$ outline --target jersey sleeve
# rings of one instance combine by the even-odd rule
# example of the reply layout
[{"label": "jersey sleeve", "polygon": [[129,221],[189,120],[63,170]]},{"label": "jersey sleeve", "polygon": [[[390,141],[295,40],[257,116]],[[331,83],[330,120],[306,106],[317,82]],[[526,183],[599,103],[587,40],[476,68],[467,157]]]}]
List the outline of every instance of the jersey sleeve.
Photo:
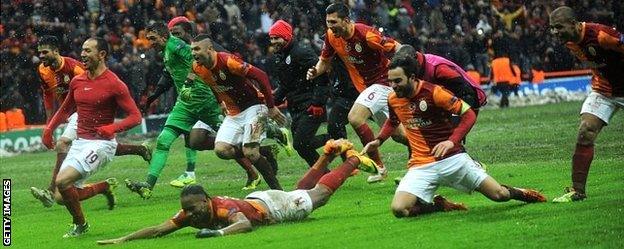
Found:
[{"label": "jersey sleeve", "polygon": [[436,86],[433,91],[433,98],[435,105],[454,114],[458,115],[462,113],[462,102],[459,98],[455,96],[449,91],[439,86]]},{"label": "jersey sleeve", "polygon": [[176,227],[181,228],[186,227],[190,225],[190,217],[187,216],[184,210],[181,210],[177,212],[170,220]]},{"label": "jersey sleeve", "polygon": [[389,37],[384,36],[378,31],[373,28],[369,29],[371,30],[366,31],[366,39],[368,46],[375,50],[382,51],[385,53],[395,53],[398,43],[393,39]]},{"label": "jersey sleeve", "polygon": [[141,123],[141,114],[139,110],[131,96],[127,86],[121,80],[117,80],[117,93],[115,97],[116,102],[119,107],[127,113],[126,118],[114,123],[115,132],[125,131]]},{"label": "jersey sleeve", "polygon": [[614,51],[624,55],[624,35],[619,32],[614,30],[611,32],[606,32],[601,30],[598,34],[597,39],[600,46],[606,49]]},{"label": "jersey sleeve", "polygon": [[443,64],[436,67],[434,74],[436,79],[441,79],[446,80],[458,78],[462,78],[463,76],[453,68],[447,65]]},{"label": "jersey sleeve", "polygon": [[331,59],[335,54],[336,52],[330,42],[331,36],[333,36],[333,35],[329,29],[325,36],[323,47],[322,47],[320,59],[323,60],[331,60]]},{"label": "jersey sleeve", "polygon": [[86,71],[83,68],[78,65],[75,65],[72,71],[73,71],[73,73],[74,77],[78,75],[82,74]]},{"label": "jersey sleeve", "polygon": [[236,57],[232,56],[228,56],[226,64],[229,71],[234,74],[243,77],[245,77],[251,66],[251,65],[243,61]]},{"label": "jersey sleeve", "polygon": [[54,86],[56,84],[55,80],[54,75],[41,64],[40,64],[38,68],[38,73],[40,77],[42,85],[41,86],[42,88],[44,107],[46,110],[51,111],[53,108],[55,97],[55,93],[51,90],[51,86]]}]

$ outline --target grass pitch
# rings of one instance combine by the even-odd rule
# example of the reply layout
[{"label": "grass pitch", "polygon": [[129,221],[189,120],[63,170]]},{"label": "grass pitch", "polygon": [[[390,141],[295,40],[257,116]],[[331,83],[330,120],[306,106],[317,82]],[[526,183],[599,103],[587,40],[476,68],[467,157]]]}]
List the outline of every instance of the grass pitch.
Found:
[{"label": "grass pitch", "polygon": [[[390,170],[389,178],[385,182],[369,185],[364,174],[351,178],[340,188],[327,205],[316,211],[304,222],[281,224],[256,228],[250,233],[200,240],[194,238],[195,229],[186,228],[162,238],[129,242],[125,244],[108,246],[112,248],[357,248],[563,248],[593,247],[604,248],[624,248],[624,114],[618,112],[599,136],[588,182],[588,199],[580,203],[564,204],[545,203],[526,205],[519,202],[494,203],[479,194],[467,195],[448,188],[441,188],[440,193],[452,200],[466,203],[470,209],[466,212],[437,213],[414,218],[395,219],[388,208],[396,187],[391,179],[404,174],[407,155],[405,148],[389,140],[382,148],[383,158]],[[96,240],[118,237],[149,225],[156,225],[172,217],[180,207],[178,199],[179,190],[168,186],[168,182],[178,176],[185,169],[185,156],[180,139],[171,151],[168,163],[151,199],[144,201],[121,185],[117,192],[119,206],[113,211],[107,210],[104,197],[99,196],[83,202],[83,210],[91,226],[90,232],[80,238],[61,239],[72,219],[64,207],[56,205],[46,209],[30,195],[29,186],[44,187],[48,183],[55,156],[52,152],[29,154],[1,159],[2,178],[13,179],[12,204],[12,248],[96,248]],[[488,165],[488,173],[500,182],[514,186],[535,188],[543,191],[549,200],[562,194],[563,187],[570,185],[570,162],[575,143],[581,102],[558,104],[500,110],[483,110],[468,138],[467,147],[471,155]],[[213,195],[243,197],[248,193],[240,190],[246,180],[243,171],[232,161],[222,161],[209,151],[199,153],[197,167],[198,181]],[[144,179],[148,167],[138,156],[120,157],[90,178],[90,182],[102,180],[108,177]],[[285,158],[282,152],[279,159],[280,165],[279,178],[286,190],[291,190],[306,169],[305,162],[297,157]],[[350,139],[357,141],[356,136],[350,132]],[[260,189],[266,189],[266,184],[261,184]]]}]

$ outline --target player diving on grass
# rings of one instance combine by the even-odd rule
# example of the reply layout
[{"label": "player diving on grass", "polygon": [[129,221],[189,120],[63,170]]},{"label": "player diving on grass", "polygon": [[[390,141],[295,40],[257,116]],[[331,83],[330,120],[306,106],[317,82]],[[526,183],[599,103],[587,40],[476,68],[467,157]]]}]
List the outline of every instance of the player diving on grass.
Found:
[{"label": "player diving on grass", "polygon": [[[59,106],[66,97],[69,90],[69,82],[76,76],[84,73],[85,69],[82,63],[70,57],[61,56],[59,53],[59,42],[57,38],[53,36],[42,36],[39,41],[37,48],[39,52],[39,57],[42,62],[37,69],[42,81],[42,87],[47,120],[50,121],[54,112],[55,101]],[[51,181],[47,189],[40,189],[36,187],[31,187],[31,192],[34,197],[42,202],[44,207],[51,207],[55,200],[60,200],[60,195],[55,185],[56,178],[59,172],[61,165],[66,157],[71,145],[77,138],[77,123],[78,117],[77,113],[73,113],[69,118],[65,129],[56,143],[57,159],[52,174]],[[148,162],[151,160],[151,152],[146,145],[140,145],[118,144],[115,153],[116,156],[125,155],[138,155]]]},{"label": "player diving on grass", "polygon": [[[70,83],[67,96],[59,109],[43,131],[42,138],[43,144],[48,148],[54,148],[52,135],[55,129],[75,111],[78,113],[77,128],[77,138],[73,143],[61,167],[55,182],[61,197],[57,200],[63,203],[73,218],[73,224],[71,228],[63,237],[75,237],[83,234],[90,229],[82,211],[80,201],[85,200],[98,194],[104,194],[107,198],[111,210],[115,205],[115,198],[112,192],[118,182],[113,178],[93,184],[83,185],[83,181],[104,166],[113,159],[117,145],[115,138],[115,133],[127,130],[141,123],[141,115],[131,96],[127,87],[105,64],[106,59],[109,53],[108,43],[102,38],[92,38],[85,41],[82,47],[81,58],[88,72],[75,76]],[[113,121],[118,108],[127,113],[127,117],[117,122]]]},{"label": "player diving on grass", "polygon": [[[331,197],[356,168],[371,173],[376,173],[377,169],[374,162],[365,156],[360,156],[352,147],[352,143],[343,139],[338,140],[329,140],[323,148],[324,152],[298,183],[297,190],[287,192],[279,190],[270,190],[253,192],[241,200],[236,198],[217,196],[210,197],[200,185],[189,185],[184,188],[180,196],[181,210],[172,218],[159,225],[148,227],[119,238],[97,241],[98,244],[116,244],[138,239],[160,237],[186,227],[193,227],[201,230],[196,233],[197,238],[215,237],[251,231],[254,226],[271,224],[289,221],[296,221],[305,219],[313,211],[325,205]],[[325,175],[328,164],[343,153],[348,159],[339,166]]]},{"label": "player diving on grass", "polygon": [[[535,190],[516,188],[499,184],[471,159],[460,142],[471,129],[476,119],[476,114],[468,104],[440,86],[418,79],[415,70],[417,61],[415,57],[395,56],[389,65],[388,78],[394,91],[389,94],[388,101],[390,117],[384,124],[378,137],[366,145],[362,153],[378,148],[393,132],[402,123],[411,147],[412,154],[408,162],[408,171],[397,188],[391,206],[393,214],[399,218],[419,215],[433,212],[459,210],[466,210],[465,205],[450,202],[440,195],[433,196],[440,185],[448,186],[467,192],[478,191],[493,201],[504,202],[513,199],[529,203],[546,201],[545,197]],[[454,125],[450,118],[452,114],[458,115],[462,118],[458,125]]]}]

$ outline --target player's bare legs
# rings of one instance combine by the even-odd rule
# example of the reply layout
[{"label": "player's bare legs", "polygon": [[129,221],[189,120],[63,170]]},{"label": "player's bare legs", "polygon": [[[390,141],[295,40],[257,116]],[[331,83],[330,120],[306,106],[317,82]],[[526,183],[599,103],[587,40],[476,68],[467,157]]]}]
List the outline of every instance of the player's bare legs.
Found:
[{"label": "player's bare legs", "polygon": [[[219,158],[227,160],[232,159],[238,159],[247,158],[255,165],[259,172],[260,172],[271,189],[281,189],[281,188],[269,163],[264,156],[260,155],[258,143],[247,144],[242,150],[238,148],[233,145],[223,142],[215,142],[215,153]],[[248,156],[253,158],[246,157]]]},{"label": "player's bare legs", "polygon": [[60,137],[56,143],[55,149],[57,153],[57,159],[54,167],[52,172],[51,181],[46,189],[40,189],[35,187],[31,187],[31,194],[37,199],[42,202],[44,207],[51,207],[57,199],[55,198],[55,194],[59,195],[55,183],[61,166],[66,157],[72,142],[71,138],[64,137]]},{"label": "player's bare legs", "polygon": [[560,197],[553,199],[554,202],[567,202],[584,200],[586,197],[585,189],[590,166],[594,155],[594,143],[599,133],[606,124],[596,116],[589,113],[583,113],[581,116],[581,121],[579,127],[576,146],[572,159],[572,168],[571,172],[572,184],[572,189],[566,189],[567,193]]},{"label": "player's bare legs", "polygon": [[255,142],[250,143],[243,144],[242,152],[244,157],[249,159],[252,163],[260,172],[267,183],[271,189],[282,189],[282,188],[275,174],[276,170],[265,156],[260,153],[260,144]]},{"label": "player's bare legs", "polygon": [[[199,129],[195,128],[191,130],[189,137],[189,148],[199,151],[208,150],[215,150],[215,134],[207,129]],[[249,160],[245,158],[235,158],[234,160],[244,169],[247,175],[247,182],[245,186],[245,190],[250,189],[255,189],[260,182],[260,178],[256,172],[253,168],[253,166]]]},{"label": "player's bare legs", "polygon": [[151,161],[152,153],[151,149],[147,146],[147,144],[136,145],[128,144],[118,144],[117,148],[116,149],[115,156],[132,155],[136,155],[141,156],[143,160],[149,163]]},{"label": "player's bare legs", "polygon": [[445,212],[457,210],[467,210],[466,206],[462,203],[454,203],[439,195],[436,195],[433,199],[433,203],[427,203],[418,198],[417,196],[407,192],[397,191],[394,196],[391,205],[391,209],[394,215],[398,218],[418,216],[419,215],[436,212]]},{"label": "player's bare legs", "polygon": [[489,176],[487,176],[479,186],[476,191],[478,191],[491,200],[498,202],[505,202],[511,199],[517,200],[529,203],[541,202],[545,202],[546,198],[542,194],[537,191],[529,189],[522,189],[504,185],[500,185],[496,180]]},{"label": "player's bare legs", "polygon": [[[365,145],[374,140],[375,138],[374,134],[371,128],[368,126],[367,121],[372,115],[370,109],[363,105],[358,103],[354,103],[348,115],[349,122],[360,139],[361,143]],[[370,182],[376,182],[380,181],[384,179],[386,170],[384,166],[379,153],[378,150],[373,150],[368,153],[368,155],[378,166],[380,170],[380,176],[373,176],[368,178],[374,178],[368,181]]]},{"label": "player's bare legs", "polygon": [[[350,177],[352,171],[358,168],[370,173],[376,173],[377,169],[375,163],[369,158],[359,155],[359,153],[352,149],[353,144],[346,140],[342,139],[338,140],[329,140],[324,147],[324,152],[298,183],[298,189],[305,185],[315,184],[315,186],[307,191],[313,203],[313,209],[316,209],[326,204],[335,191]],[[338,155],[345,155],[347,158],[341,165],[328,173],[322,174],[327,171],[327,166]]]}]

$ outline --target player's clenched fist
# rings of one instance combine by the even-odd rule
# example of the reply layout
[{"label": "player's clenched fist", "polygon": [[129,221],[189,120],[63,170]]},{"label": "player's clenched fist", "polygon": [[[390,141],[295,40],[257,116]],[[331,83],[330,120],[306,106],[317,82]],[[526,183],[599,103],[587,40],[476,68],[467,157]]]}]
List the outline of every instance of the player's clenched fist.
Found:
[{"label": "player's clenched fist", "polygon": [[316,78],[318,75],[318,69],[317,71],[316,67],[313,67],[308,70],[306,75],[306,79],[309,80]]},{"label": "player's clenched fist", "polygon": [[213,230],[211,229],[205,228],[203,229],[202,229],[196,233],[196,238],[205,238],[222,236],[223,235],[223,231],[219,230]]},{"label": "player's clenched fist", "polygon": [[99,127],[96,130],[97,134],[106,139],[111,139],[113,138],[115,133],[115,129],[113,125],[107,125]]},{"label": "player's clenched fist", "polygon": [[46,127],[43,131],[42,136],[42,143],[49,149],[54,149],[54,145],[52,135],[53,131],[51,129],[47,128]]}]

